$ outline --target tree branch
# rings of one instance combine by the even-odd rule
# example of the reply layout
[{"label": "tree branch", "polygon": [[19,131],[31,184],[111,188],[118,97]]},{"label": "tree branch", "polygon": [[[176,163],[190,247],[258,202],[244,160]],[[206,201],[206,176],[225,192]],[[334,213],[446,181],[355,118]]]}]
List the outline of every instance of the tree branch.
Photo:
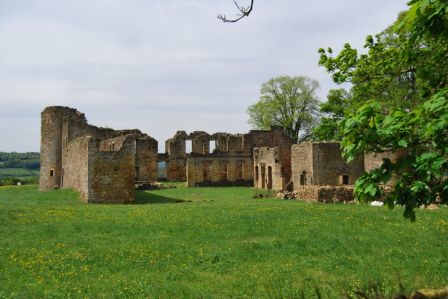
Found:
[{"label": "tree branch", "polygon": [[234,3],[240,13],[236,15],[237,17],[233,19],[229,19],[224,15],[220,14],[216,17],[219,19],[224,22],[229,23],[233,23],[237,22],[243,18],[249,16],[253,9],[254,0],[251,0],[251,4],[247,7],[240,6],[236,1],[237,0],[233,0]]}]

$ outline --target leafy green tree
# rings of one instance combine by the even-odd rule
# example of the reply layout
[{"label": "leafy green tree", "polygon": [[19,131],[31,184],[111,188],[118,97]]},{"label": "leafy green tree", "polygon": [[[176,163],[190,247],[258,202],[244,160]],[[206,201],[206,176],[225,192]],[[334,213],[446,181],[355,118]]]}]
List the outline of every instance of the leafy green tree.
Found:
[{"label": "leafy green tree", "polygon": [[[448,203],[448,32],[448,2],[444,0],[414,0],[409,3],[410,9],[400,15],[395,24],[374,38],[369,36],[366,42],[367,54],[359,55],[348,43],[336,57],[332,57],[332,50],[320,50],[321,55],[320,62],[332,76],[336,83],[350,82],[353,86],[351,89],[352,101],[350,109],[354,111],[341,122],[342,144],[344,156],[349,160],[362,153],[393,151],[403,151],[407,153],[394,163],[388,159],[384,159],[381,167],[361,177],[355,184],[355,195],[362,200],[370,200],[383,196],[390,207],[397,205],[405,205],[405,217],[415,220],[415,208],[435,202]],[[392,183],[392,190],[386,194],[380,186],[381,183]]]},{"label": "leafy green tree", "polygon": [[298,143],[311,137],[313,128],[315,127],[318,120],[319,112],[319,103],[316,95],[316,91],[319,87],[319,83],[315,80],[301,76],[297,77],[281,76],[270,80],[262,85],[260,91],[260,100],[248,108],[248,113],[250,117],[249,122],[254,128],[261,129],[268,129],[273,126],[277,126],[283,128],[285,134],[291,138],[294,143]]},{"label": "leafy green tree", "polygon": [[0,152],[0,168],[24,168],[30,170],[36,170],[40,168],[40,154],[35,152],[21,153],[11,152],[13,153]]},{"label": "leafy green tree", "polygon": [[332,89],[327,96],[327,102],[321,103],[320,106],[320,111],[323,115],[320,119],[319,125],[316,126],[313,130],[313,139],[320,141],[333,141],[340,140],[341,136],[339,128],[340,128],[340,124],[349,108],[351,103],[351,98],[349,93],[344,89]]}]

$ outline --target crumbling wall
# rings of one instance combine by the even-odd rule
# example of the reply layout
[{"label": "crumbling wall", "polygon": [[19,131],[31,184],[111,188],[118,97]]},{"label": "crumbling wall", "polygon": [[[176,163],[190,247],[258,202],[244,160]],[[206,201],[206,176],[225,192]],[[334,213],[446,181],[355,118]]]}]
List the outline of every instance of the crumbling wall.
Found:
[{"label": "crumbling wall", "polygon": [[63,154],[63,163],[61,188],[71,188],[79,192],[81,200],[87,203],[126,203],[134,201],[135,173],[135,137],[132,135],[127,135],[101,141],[88,136],[76,138],[69,143]]},{"label": "crumbling wall", "polygon": [[[278,148],[271,171],[277,178],[281,175],[284,179],[275,182],[276,186],[283,185],[290,180],[291,171],[290,168],[290,153],[291,141],[284,133],[282,129],[274,128],[268,131],[260,130],[253,130],[246,134],[239,134],[217,133],[210,135],[201,131],[194,132],[189,135],[182,131],[182,134],[177,133],[173,138],[167,141],[167,146],[172,146],[181,135],[183,144],[187,139],[191,138],[193,150],[191,154],[186,154],[187,167],[186,172],[187,181],[189,186],[202,185],[227,185],[238,184],[251,185],[250,180],[253,180],[254,174],[254,168],[253,151],[254,145],[259,145]],[[172,173],[179,177],[184,168],[182,163],[185,159],[176,159],[174,167],[169,165],[173,162],[172,148],[167,151],[167,171]],[[211,141],[215,141],[216,147],[212,154],[208,147]],[[281,166],[274,167],[275,162]],[[167,179],[173,179],[173,175]]]},{"label": "crumbling wall", "polygon": [[136,144],[134,135],[129,135],[118,138],[114,138],[113,142],[121,141],[121,147],[111,150],[101,150],[105,144],[111,142],[107,141],[101,142],[92,138],[89,144],[89,184],[90,186],[88,200],[89,203],[128,203],[134,201],[135,175],[135,162]]},{"label": "crumbling wall", "polygon": [[77,110],[66,107],[54,106],[56,107],[48,107],[43,110],[41,114],[41,139],[40,148],[41,156],[40,154],[41,163],[39,189],[42,191],[60,188],[60,184],[62,168],[62,123],[64,115],[75,113]]},{"label": "crumbling wall", "polygon": [[364,157],[360,156],[348,164],[342,156],[342,152],[339,143],[335,142],[321,142],[319,143],[313,143],[313,167],[314,185],[329,185],[333,186],[340,185],[353,185],[357,179],[359,177],[364,173]]},{"label": "crumbling wall", "polygon": [[[364,158],[365,172],[369,172],[375,169],[380,168],[383,162],[383,159],[389,159],[392,163],[396,163],[400,158],[405,157],[409,152],[405,149],[401,149],[394,151],[387,151],[380,153],[372,153],[364,154]],[[397,179],[396,174],[393,174],[389,181],[385,185],[390,186],[394,185]]]},{"label": "crumbling wall", "polygon": [[[290,175],[290,160],[291,154],[290,149],[285,149],[281,147],[270,148],[268,147],[256,147],[254,150],[254,187],[263,189],[264,188],[276,190],[285,190],[291,178]],[[286,159],[283,157],[286,156]]]},{"label": "crumbling wall", "polygon": [[70,142],[67,146],[63,154],[63,163],[61,184],[61,188],[71,188],[79,192],[81,201],[88,202],[89,190],[89,144],[91,140],[90,136],[87,137],[80,137]]},{"label": "crumbling wall", "polygon": [[178,131],[172,138],[166,141],[166,179],[170,181],[186,181],[186,141],[189,137],[185,131]]},{"label": "crumbling wall", "polygon": [[191,187],[196,186],[229,186],[231,185],[248,186],[252,185],[252,175],[251,162],[251,158],[234,157],[234,158],[224,156],[204,157],[199,157],[196,156],[187,158],[187,186]]},{"label": "crumbling wall", "polygon": [[[108,152],[118,152],[122,148],[124,143],[128,140],[129,136],[127,135],[124,135],[120,136],[104,140],[99,140],[99,151]],[[98,139],[93,137],[92,137],[92,139]]]},{"label": "crumbling wall", "polygon": [[189,138],[185,131],[177,131],[175,135],[171,138],[167,140],[165,144],[166,152],[167,156],[170,158],[186,158],[186,140]]},{"label": "crumbling wall", "polygon": [[292,145],[291,152],[291,161],[292,179],[294,190],[298,190],[299,186],[314,185],[313,174],[313,163],[312,144],[308,142],[304,142],[304,143]]},{"label": "crumbling wall", "polygon": [[231,134],[225,133],[216,133],[211,136],[211,137],[216,143],[216,149],[215,147],[216,152],[227,152],[228,150],[228,139],[230,135]]},{"label": "crumbling wall", "polygon": [[136,166],[136,180],[138,181],[145,182],[156,181],[158,176],[158,144],[156,140],[150,137],[144,137],[136,140],[136,156],[135,160]]},{"label": "crumbling wall", "polygon": [[209,154],[210,148],[210,135],[205,132],[201,131],[196,131],[192,133],[191,132],[190,137],[192,141],[192,154]]},{"label": "crumbling wall", "polygon": [[229,135],[227,138],[227,150],[228,154],[233,155],[239,155],[243,154],[243,136],[240,134],[237,134],[233,135]]},{"label": "crumbling wall", "polygon": [[353,190],[353,186],[299,186],[294,193],[294,197],[300,200],[308,201],[313,202],[332,203],[345,202],[349,202],[354,200]]},{"label": "crumbling wall", "polygon": [[277,127],[273,127],[269,130],[252,130],[248,133],[243,135],[243,152],[247,154],[252,155],[253,147],[276,147],[280,146],[288,148],[293,144],[290,138],[284,134],[284,132],[281,128]]},{"label": "crumbling wall", "polygon": [[291,163],[294,189],[297,190],[298,186],[321,185],[321,186],[328,185],[332,186],[345,185],[352,185],[358,177],[362,175],[364,171],[364,161],[362,156],[349,163],[343,158],[339,143],[333,142],[322,142],[318,143],[304,142],[300,144],[292,146]]},{"label": "crumbling wall", "polygon": [[[85,115],[72,108],[55,106],[45,108],[41,115],[41,163],[40,190],[45,190],[61,188],[73,188],[79,191],[82,199],[88,202],[128,202],[133,200],[134,179],[138,168],[139,172],[137,179],[148,180],[155,179],[157,175],[157,141],[138,130],[116,130],[96,127],[88,124]],[[113,171],[107,172],[112,169],[121,169],[119,174]],[[140,149],[137,154],[136,143]]]},{"label": "crumbling wall", "polygon": [[366,172],[369,172],[374,169],[381,167],[382,163],[383,163],[383,159],[390,159],[392,163],[397,163],[398,159],[407,155],[407,151],[403,149],[402,150],[392,151],[388,151],[380,153],[369,153],[364,155],[364,159],[365,169]]}]

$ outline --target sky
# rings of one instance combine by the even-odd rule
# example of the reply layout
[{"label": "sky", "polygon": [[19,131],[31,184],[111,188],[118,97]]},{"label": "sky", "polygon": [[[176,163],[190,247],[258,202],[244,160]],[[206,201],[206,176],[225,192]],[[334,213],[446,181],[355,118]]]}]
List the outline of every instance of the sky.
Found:
[{"label": "sky", "polygon": [[[159,140],[159,152],[164,152],[164,142],[179,130],[217,132],[244,133],[249,130],[247,107],[257,101],[261,84],[276,76],[306,76],[320,81],[319,98],[324,102],[328,90],[337,87],[323,68],[318,66],[318,49],[330,47],[338,51],[346,42],[361,50],[367,34],[379,33],[395,20],[399,12],[406,9],[406,0],[320,0],[308,1],[286,0],[255,0],[254,10],[249,17],[232,24],[219,22],[217,15],[221,13],[231,17],[237,12],[231,0],[0,0],[0,151],[39,151],[40,133],[40,112],[47,106],[67,106],[75,108],[84,113],[90,123],[97,126],[124,129],[137,128]],[[250,0],[239,0],[240,5],[248,4]]]}]

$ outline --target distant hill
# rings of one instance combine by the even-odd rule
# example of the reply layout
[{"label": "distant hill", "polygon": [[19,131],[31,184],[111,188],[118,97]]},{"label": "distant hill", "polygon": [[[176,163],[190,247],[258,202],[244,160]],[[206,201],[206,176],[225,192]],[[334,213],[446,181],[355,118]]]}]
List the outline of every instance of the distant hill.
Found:
[{"label": "distant hill", "polygon": [[29,170],[40,170],[40,154],[36,152],[19,153],[15,152],[0,152],[0,169],[5,168],[23,168]]},{"label": "distant hill", "polygon": [[23,184],[38,184],[38,179],[40,167],[40,154],[36,152],[19,153],[15,152],[0,152],[0,185],[16,185],[19,181]]}]

